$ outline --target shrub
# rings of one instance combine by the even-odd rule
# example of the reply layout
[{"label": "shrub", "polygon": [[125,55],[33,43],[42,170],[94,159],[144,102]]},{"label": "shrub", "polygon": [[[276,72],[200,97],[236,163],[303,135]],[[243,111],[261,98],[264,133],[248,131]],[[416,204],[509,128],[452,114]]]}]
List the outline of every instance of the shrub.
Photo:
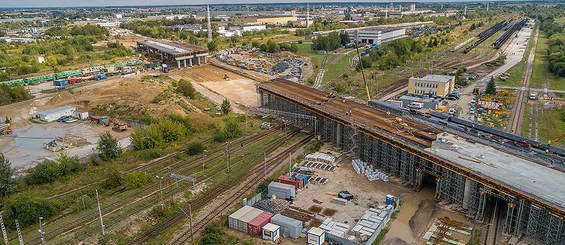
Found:
[{"label": "shrub", "polygon": [[204,146],[202,142],[198,141],[193,141],[189,143],[186,151],[188,155],[193,156],[202,153],[204,150]]},{"label": "shrub", "polygon": [[118,167],[114,165],[114,166],[108,169],[106,169],[105,174],[105,179],[102,183],[102,186],[107,189],[111,189],[115,188],[124,184],[124,179]]},{"label": "shrub", "polygon": [[196,95],[196,91],[191,82],[185,79],[181,78],[178,83],[177,92],[185,96],[186,97],[194,99]]},{"label": "shrub", "polygon": [[127,184],[127,189],[135,189],[140,188],[144,186],[149,183],[150,183],[150,179],[148,175],[144,172],[139,171],[135,171],[130,173],[127,175],[126,186]]},{"label": "shrub", "polygon": [[36,224],[39,217],[44,217],[44,219],[48,219],[54,215],[56,210],[55,206],[50,202],[43,198],[26,194],[16,194],[7,200],[7,213],[5,216],[7,225],[12,228],[15,228],[14,211],[17,211],[17,218],[19,222],[20,226],[25,227]]}]

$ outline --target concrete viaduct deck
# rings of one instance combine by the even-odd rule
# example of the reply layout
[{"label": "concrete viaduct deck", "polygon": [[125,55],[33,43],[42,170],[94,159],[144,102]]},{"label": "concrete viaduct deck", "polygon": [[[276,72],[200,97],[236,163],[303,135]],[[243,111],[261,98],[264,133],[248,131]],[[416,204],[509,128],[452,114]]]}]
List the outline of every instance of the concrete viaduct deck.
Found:
[{"label": "concrete viaduct deck", "polygon": [[161,59],[162,62],[171,63],[176,63],[178,68],[204,64],[207,62],[208,50],[201,47],[194,45],[183,43],[174,42],[168,43],[149,40],[143,40],[137,42],[137,49],[140,51],[145,51],[148,55],[152,56],[156,56]]},{"label": "concrete viaduct deck", "polygon": [[517,236],[525,235],[533,240],[547,244],[565,244],[565,173],[541,165],[524,156],[506,150],[502,147],[494,148],[484,142],[461,135],[446,132],[439,127],[408,117],[399,118],[369,106],[331,95],[322,91],[281,79],[277,79],[258,84],[259,102],[263,108],[309,116],[300,118],[302,124],[312,127],[318,135],[337,146],[382,170],[400,178],[408,182],[417,189],[421,186],[425,177],[436,178],[436,198],[449,201],[480,221],[484,219],[489,200],[500,199],[507,203],[504,234]]}]

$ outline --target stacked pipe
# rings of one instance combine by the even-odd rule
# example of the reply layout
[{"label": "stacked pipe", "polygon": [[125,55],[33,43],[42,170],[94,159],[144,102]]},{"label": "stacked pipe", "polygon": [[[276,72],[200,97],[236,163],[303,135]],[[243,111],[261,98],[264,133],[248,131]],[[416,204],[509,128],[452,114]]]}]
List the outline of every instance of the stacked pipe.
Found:
[{"label": "stacked pipe", "polygon": [[384,173],[374,169],[372,165],[368,165],[368,164],[358,159],[354,159],[353,161],[352,159],[352,164],[354,171],[358,174],[363,174],[367,177],[369,181],[373,181],[381,179],[382,180],[386,182],[390,181],[389,180],[389,176]]},{"label": "stacked pipe", "polygon": [[502,21],[497,23],[488,29],[482,32],[478,35],[480,39],[467,48],[465,48],[464,53],[467,53],[479,45],[494,34],[506,26],[512,21],[510,20],[506,21]]},{"label": "stacked pipe", "polygon": [[527,19],[523,19],[522,21],[516,23],[509,28],[498,40],[493,43],[493,46],[498,49],[498,48],[502,47],[502,46],[515,32],[519,30],[527,23]]}]

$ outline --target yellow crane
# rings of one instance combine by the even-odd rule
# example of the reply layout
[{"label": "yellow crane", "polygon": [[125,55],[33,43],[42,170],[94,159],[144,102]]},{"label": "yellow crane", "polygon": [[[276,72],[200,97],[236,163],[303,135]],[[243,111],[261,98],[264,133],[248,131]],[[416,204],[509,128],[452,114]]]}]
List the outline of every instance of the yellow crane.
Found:
[{"label": "yellow crane", "polygon": [[548,141],[548,144],[551,145],[555,144],[555,143],[564,138],[565,138],[565,134],[561,134],[561,135]]},{"label": "yellow crane", "polygon": [[359,51],[357,42],[354,43],[357,45],[355,45],[358,58],[359,58],[359,62],[361,70],[363,80],[367,96],[367,101],[370,101],[371,99],[371,97],[367,82],[365,76],[364,70],[360,53]]}]

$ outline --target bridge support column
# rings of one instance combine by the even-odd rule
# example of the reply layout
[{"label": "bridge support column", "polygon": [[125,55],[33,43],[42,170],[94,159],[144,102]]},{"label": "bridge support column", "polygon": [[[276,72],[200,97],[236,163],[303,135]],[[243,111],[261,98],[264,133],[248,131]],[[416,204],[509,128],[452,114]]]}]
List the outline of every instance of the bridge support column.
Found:
[{"label": "bridge support column", "polygon": [[465,185],[463,199],[462,208],[464,209],[468,209],[469,207],[469,201],[470,199],[472,194],[472,190],[471,186],[473,181],[467,178],[465,181]]},{"label": "bridge support column", "polygon": [[338,123],[336,125],[336,146],[339,148],[341,148],[341,143],[342,129],[342,125]]},{"label": "bridge support column", "polygon": [[435,194],[434,198],[437,200],[439,200],[441,197],[441,188],[442,182],[441,178],[438,177],[436,180],[436,187]]},{"label": "bridge support column", "polygon": [[185,68],[187,67],[187,63],[185,58],[183,61],[184,64],[183,64]]},{"label": "bridge support column", "polygon": [[177,60],[177,67],[180,68],[181,68],[181,64],[180,60]]},{"label": "bridge support column", "polygon": [[187,59],[189,60],[189,64],[191,68],[193,65],[193,63],[192,58]]},{"label": "bridge support column", "polygon": [[479,196],[479,202],[477,212],[475,218],[478,221],[483,222],[484,220],[484,211],[486,203],[487,195],[483,190],[479,191],[480,195]]}]

